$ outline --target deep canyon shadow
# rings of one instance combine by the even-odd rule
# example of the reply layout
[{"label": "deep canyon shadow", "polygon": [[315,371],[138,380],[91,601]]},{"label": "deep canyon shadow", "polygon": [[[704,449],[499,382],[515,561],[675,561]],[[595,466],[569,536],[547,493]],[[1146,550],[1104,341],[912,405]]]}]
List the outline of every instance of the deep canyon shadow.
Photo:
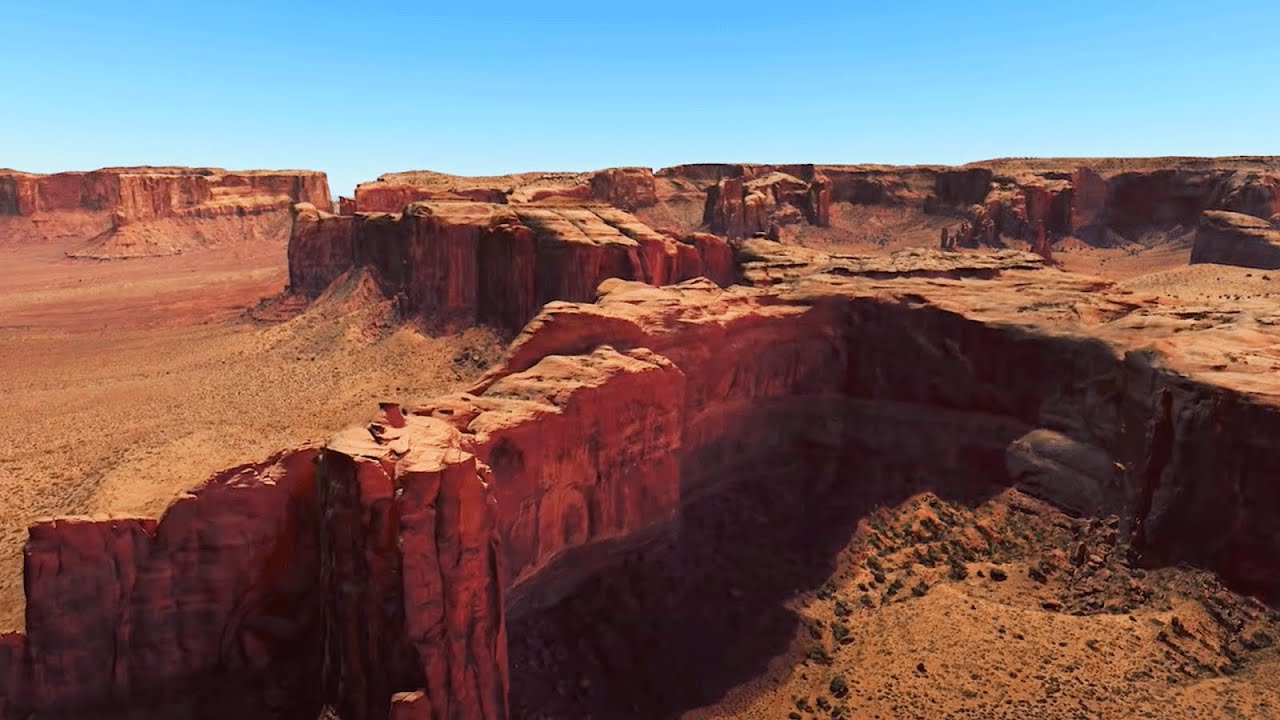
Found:
[{"label": "deep canyon shadow", "polygon": [[762,465],[684,507],[672,534],[589,579],[559,604],[509,620],[508,631],[511,665],[511,711],[514,718],[669,718],[719,700],[728,690],[764,674],[770,660],[787,651],[798,631],[799,619],[786,602],[797,594],[823,585],[863,519],[878,506],[895,505],[928,490],[951,502],[976,506],[1001,490],[1006,476],[999,445],[1011,435],[987,438],[982,447],[958,448],[964,467],[939,467],[926,457],[896,457],[846,438],[835,448],[800,437],[795,452],[781,463]]}]

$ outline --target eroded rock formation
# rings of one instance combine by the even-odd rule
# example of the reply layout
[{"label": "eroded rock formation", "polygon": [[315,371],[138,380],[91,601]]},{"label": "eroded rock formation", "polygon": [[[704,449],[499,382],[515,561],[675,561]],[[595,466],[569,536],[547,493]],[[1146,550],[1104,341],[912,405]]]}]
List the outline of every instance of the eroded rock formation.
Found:
[{"label": "eroded rock formation", "polygon": [[[1261,303],[1220,308],[1214,318],[1118,290],[1104,281],[1045,269],[1037,254],[916,251],[887,257],[833,256],[755,239],[743,246],[742,277],[754,286],[724,289],[703,278],[661,288],[614,278],[602,284],[597,303],[550,301],[515,340],[506,359],[470,390],[413,407],[386,406],[381,420],[343,432],[322,450],[302,450],[219,475],[177,503],[158,521],[124,518],[55,520],[33,527],[27,550],[28,632],[0,639],[0,687],[10,712],[182,712],[232,709],[245,717],[314,715],[321,703],[334,704],[343,718],[508,718],[505,622],[551,602],[648,539],[681,534],[681,509],[747,478],[805,484],[982,482],[1017,486],[1077,512],[1121,515],[1120,531],[1147,565],[1188,561],[1216,571],[1238,588],[1280,598],[1280,485],[1277,310]],[[517,214],[500,205],[416,205],[402,217],[358,215],[351,223],[378,227],[363,249],[378,267],[406,271],[442,237],[470,249],[499,217],[537,234],[559,224],[620,226],[626,218]],[[421,233],[422,248],[398,252],[399,233]]]},{"label": "eroded rock formation", "polygon": [[[62,518],[33,525],[25,550],[26,632],[18,652],[10,651],[8,673],[13,682],[2,691],[10,711],[60,712],[89,709],[106,714],[162,710],[171,703],[259,715],[282,711],[306,696],[319,671],[318,527],[315,514],[314,449],[279,454],[265,463],[226,470],[174,503],[160,520],[122,517]],[[247,692],[226,693],[233,686]]]},{"label": "eroded rock formation", "polygon": [[1245,214],[1221,211],[1208,211],[1202,214],[1197,230],[1191,256],[1191,263],[1213,263],[1265,269],[1280,269],[1280,230],[1267,220]]},{"label": "eroded rock formation", "polygon": [[423,171],[383,175],[373,182],[360,184],[344,214],[359,212],[399,212],[409,203],[432,200],[467,200],[492,203],[567,202],[571,204],[590,202],[605,203],[628,212],[654,205],[657,201],[654,173],[646,168],[612,168],[592,173],[537,173],[492,177],[462,177]]},{"label": "eroded rock formation", "polygon": [[650,226],[682,232],[705,230],[731,237],[783,237],[817,229],[813,236],[838,243],[865,236],[867,219],[850,209],[876,209],[934,217],[937,223],[949,223],[961,246],[998,245],[1010,240],[1037,244],[1041,225],[1049,242],[1072,236],[1096,246],[1110,246],[1143,239],[1150,234],[1194,227],[1203,210],[1225,210],[1267,218],[1280,211],[1280,162],[1272,158],[1156,158],[1127,160],[1093,159],[990,160],[959,167],[924,166],[699,164],[657,170],[626,168],[587,173],[537,173],[486,178],[466,178],[426,172],[389,174],[357,188],[353,212],[397,212],[413,200],[474,199],[515,204],[550,201],[608,203],[635,213]]},{"label": "eroded rock formation", "polygon": [[389,294],[403,294],[409,311],[422,315],[432,327],[451,332],[480,322],[513,331],[523,326],[543,304],[552,300],[590,301],[601,281],[614,276],[662,285],[704,275],[725,286],[734,280],[732,252],[723,239],[703,233],[668,234],[656,232],[629,213],[607,205],[522,204],[514,205],[460,201],[415,202],[399,213],[359,213],[353,216],[332,215],[307,204],[297,205],[289,250],[290,290],[315,298],[343,272],[355,267],[372,267]]},{"label": "eroded rock formation", "polygon": [[65,239],[81,241],[87,245],[72,249],[72,255],[100,258],[168,254],[243,236],[281,240],[287,231],[287,211],[293,203],[306,202],[328,207],[330,202],[325,174],[307,171],[256,171],[234,172],[219,169],[140,167],[42,175],[0,170],[0,240]]}]

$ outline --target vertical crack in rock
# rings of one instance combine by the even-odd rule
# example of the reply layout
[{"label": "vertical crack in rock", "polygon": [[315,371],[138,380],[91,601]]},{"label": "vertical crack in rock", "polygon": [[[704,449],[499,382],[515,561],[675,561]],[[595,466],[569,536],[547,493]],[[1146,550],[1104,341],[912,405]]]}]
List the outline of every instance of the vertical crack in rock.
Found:
[{"label": "vertical crack in rock", "polygon": [[1134,547],[1140,553],[1146,552],[1151,544],[1148,526],[1155,496],[1166,470],[1171,464],[1174,447],[1173,396],[1170,390],[1164,389],[1159,392],[1155,410],[1150,422],[1145,454],[1137,477],[1139,494],[1134,512]]},{"label": "vertical crack in rock", "polygon": [[325,694],[344,719],[357,720],[402,716],[499,720],[506,717],[507,678],[500,569],[497,553],[494,500],[474,455],[461,449],[462,438],[454,427],[435,418],[401,417],[400,428],[378,425],[346,431],[328,444],[321,458],[321,512],[324,517],[322,591],[325,598]]}]

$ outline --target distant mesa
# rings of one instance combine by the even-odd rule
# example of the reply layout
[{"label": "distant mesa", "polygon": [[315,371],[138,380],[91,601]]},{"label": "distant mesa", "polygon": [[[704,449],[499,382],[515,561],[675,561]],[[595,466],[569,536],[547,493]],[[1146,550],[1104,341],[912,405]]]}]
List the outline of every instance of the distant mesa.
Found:
[{"label": "distant mesa", "polygon": [[586,172],[544,172],[485,177],[463,177],[428,171],[392,173],[359,185],[353,195],[332,203],[324,173],[306,171],[229,171],[205,168],[137,167],[42,175],[0,170],[0,243],[64,241],[73,256],[105,259],[170,254],[236,242],[285,241],[289,234],[289,205],[303,202],[341,217],[373,213],[399,213],[415,202],[472,202],[492,205],[605,206],[631,214],[649,229],[678,237],[701,231],[731,240],[762,236],[785,242],[837,247],[851,245],[938,245],[941,234],[943,247],[1036,247],[1043,255],[1067,238],[1098,248],[1185,239],[1188,246],[1204,211],[1228,211],[1265,219],[1280,214],[1280,160],[1267,157],[1140,159],[1001,159],[956,166],[693,164],[656,170],[633,167]]},{"label": "distant mesa", "polygon": [[554,300],[590,301],[603,280],[615,278],[665,285],[703,276],[724,287],[735,280],[731,247],[720,237],[704,233],[662,233],[654,230],[629,213],[611,206],[574,203],[515,205],[465,201],[417,201],[395,213],[359,213],[353,216],[332,215],[307,204],[296,205],[289,247],[290,289],[314,299],[348,270],[364,267],[372,269],[387,296],[397,298],[402,310],[423,317],[434,330],[452,332],[481,323],[515,332],[525,325],[543,305]]},{"label": "distant mesa", "polygon": [[934,226],[915,235],[933,245],[942,228],[961,246],[999,246],[1014,243],[1037,244],[1041,229],[1050,242],[1072,236],[1098,248],[1142,241],[1147,235],[1175,228],[1194,229],[1203,210],[1223,210],[1267,218],[1280,212],[1280,159],[1267,157],[1205,158],[1170,158],[1138,159],[1004,159],[952,166],[690,164],[661,169],[617,168],[585,173],[529,173],[489,177],[463,177],[427,171],[392,173],[358,186],[353,197],[339,199],[339,213],[398,212],[414,201],[468,200],[502,204],[561,203],[603,203],[632,213],[653,227],[681,231],[708,231],[731,239],[764,235],[785,241],[802,239],[836,245],[877,238],[872,225],[898,236],[926,221]]},{"label": "distant mesa", "polygon": [[[582,173],[550,172],[467,178],[430,171],[391,173],[357,186],[353,197],[339,198],[336,215],[325,204],[303,203],[296,206],[289,246],[290,291],[314,299],[351,268],[371,268],[386,294],[434,329],[447,332],[480,323],[516,332],[548,301],[591,301],[598,283],[611,277],[662,285],[704,275],[723,287],[734,280],[729,248],[753,237],[821,248],[939,246],[945,250],[980,247],[1031,250],[1052,262],[1055,243],[1071,238],[1095,247],[1191,242],[1203,213],[1223,211],[1261,219],[1280,212],[1280,161],[1271,158],[994,160],[958,167],[935,166],[690,164],[658,170],[630,167]],[[1250,251],[1197,250],[1196,261],[1256,263],[1265,243]],[[1202,242],[1221,246],[1208,229]]]},{"label": "distant mesa", "polygon": [[42,175],[0,169],[0,243],[62,242],[69,245],[68,254],[74,257],[109,259],[176,254],[227,243],[275,241],[283,243],[288,234],[290,205],[297,202],[328,203],[329,191],[325,174],[311,171],[230,171],[208,168],[134,167]]}]

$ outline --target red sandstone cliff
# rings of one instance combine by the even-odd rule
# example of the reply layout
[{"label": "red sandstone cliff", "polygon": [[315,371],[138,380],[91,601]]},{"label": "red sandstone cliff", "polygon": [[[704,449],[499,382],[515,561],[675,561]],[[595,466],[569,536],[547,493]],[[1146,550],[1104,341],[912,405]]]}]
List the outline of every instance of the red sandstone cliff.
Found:
[{"label": "red sandstone cliff", "polygon": [[[1045,270],[1036,255],[911,252],[888,257],[833,256],[757,240],[744,247],[742,277],[760,286],[723,289],[702,278],[663,288],[616,279],[604,282],[598,303],[549,302],[517,338],[504,362],[468,392],[407,408],[387,406],[383,419],[342,433],[319,452],[304,450],[220,475],[175,505],[158,523],[139,519],[59,520],[33,527],[27,553],[28,634],[0,639],[0,688],[11,710],[72,711],[118,703],[136,714],[152,707],[227,707],[245,717],[303,716],[327,701],[345,717],[507,718],[504,622],[563,594],[652,535],[680,533],[681,507],[748,477],[795,483],[1011,483],[1064,505],[1116,513],[1145,563],[1193,562],[1217,571],[1232,584],[1273,598],[1280,595],[1280,541],[1275,522],[1280,396],[1274,377],[1274,307],[1241,305],[1209,331],[1194,314],[1118,290],[1101,280]],[[474,230],[474,214],[499,209],[452,206],[440,217],[428,206],[399,217],[357,216],[360,221],[427,234]],[[1050,441],[1088,459],[1062,480],[1005,460]],[[367,251],[377,257],[388,245],[377,239]]]},{"label": "red sandstone cliff", "polygon": [[1139,240],[1151,233],[1193,228],[1203,210],[1225,210],[1267,218],[1280,211],[1280,161],[1273,158],[1153,158],[1149,159],[1042,159],[985,161],[958,167],[927,166],[702,164],[678,166],[653,172],[633,167],[591,173],[537,173],[485,178],[468,178],[425,172],[391,174],[359,186],[351,210],[362,212],[398,212],[408,201],[468,198],[515,204],[542,201],[607,203],[635,213],[651,226],[683,232],[706,230],[730,237],[801,235],[836,244],[867,238],[869,220],[864,211],[901,213],[951,229],[963,245],[998,245],[1010,240],[1034,244],[1042,223],[1050,242],[1073,236],[1098,247]]},{"label": "red sandstone cliff", "polygon": [[[265,463],[224,471],[173,504],[160,520],[135,518],[62,518],[33,525],[25,550],[25,584],[28,597],[25,644],[6,670],[16,681],[1,692],[10,707],[52,712],[83,707],[106,713],[116,708],[163,707],[166,703],[182,702],[259,714],[272,705],[270,697],[305,692],[320,670],[318,665],[317,524],[313,509],[315,449],[281,454]],[[259,686],[255,695],[226,694],[226,687]]]},{"label": "red sandstone cliff", "polygon": [[305,204],[296,206],[289,250],[290,290],[315,298],[342,273],[354,267],[372,267],[389,295],[403,295],[406,310],[419,314],[434,328],[447,332],[482,323],[517,331],[547,302],[554,300],[591,300],[601,281],[613,277],[665,284],[704,275],[725,286],[734,280],[731,249],[718,237],[697,233],[675,236],[656,232],[626,212],[604,205],[523,204],[513,205],[457,201],[411,203],[402,213],[362,213],[352,216],[335,216]]},{"label": "red sandstone cliff", "polygon": [[22,242],[56,239],[86,242],[85,246],[72,249],[74,255],[102,258],[174,253],[243,237],[281,240],[287,232],[288,208],[296,202],[308,202],[327,207],[330,202],[325,174],[307,171],[259,171],[231,172],[217,169],[138,167],[42,175],[0,170],[0,241]]},{"label": "red sandstone cliff", "polygon": [[606,203],[628,212],[654,205],[657,201],[654,173],[646,168],[612,168],[593,173],[528,173],[516,175],[489,177],[463,177],[425,171],[387,174],[372,182],[359,184],[345,214],[349,212],[399,212],[410,203],[429,200],[468,200],[493,203],[566,202],[573,205],[588,202]]},{"label": "red sandstone cliff", "polygon": [[490,475],[459,432],[447,422],[419,417],[404,418],[396,409],[387,422],[347,430],[328,444],[320,466],[321,558],[326,646],[323,681],[326,698],[337,705],[343,719],[388,718],[394,693],[421,687],[415,714],[398,707],[397,716],[436,718],[506,718],[507,681],[502,558]]}]

